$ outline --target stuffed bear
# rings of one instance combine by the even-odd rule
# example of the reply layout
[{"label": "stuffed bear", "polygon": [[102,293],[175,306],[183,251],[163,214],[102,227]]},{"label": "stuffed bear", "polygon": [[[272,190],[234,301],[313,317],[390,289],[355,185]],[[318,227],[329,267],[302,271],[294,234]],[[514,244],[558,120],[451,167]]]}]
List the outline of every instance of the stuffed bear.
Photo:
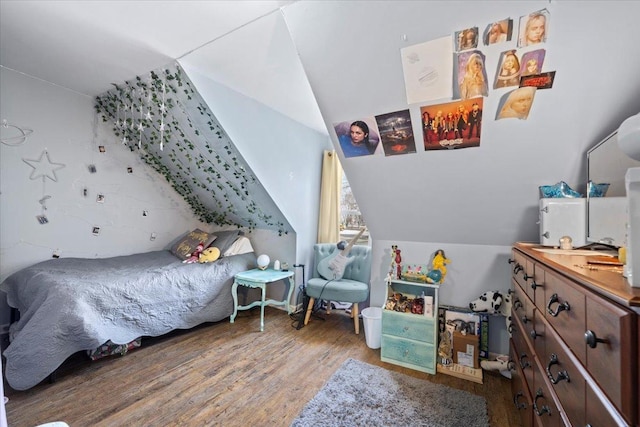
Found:
[{"label": "stuffed bear", "polygon": [[470,309],[475,312],[484,312],[501,315],[505,317],[507,330],[511,337],[512,327],[511,310],[512,306],[511,289],[506,294],[499,291],[488,291],[483,293],[480,297],[469,304]]}]

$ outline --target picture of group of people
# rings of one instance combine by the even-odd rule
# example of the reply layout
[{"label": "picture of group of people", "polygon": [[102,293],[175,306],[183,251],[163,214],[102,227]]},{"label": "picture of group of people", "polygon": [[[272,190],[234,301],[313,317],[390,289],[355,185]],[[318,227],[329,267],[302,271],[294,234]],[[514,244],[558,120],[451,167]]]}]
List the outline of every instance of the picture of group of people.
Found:
[{"label": "picture of group of people", "polygon": [[435,105],[421,107],[421,112],[424,146],[425,150],[433,150],[459,148],[476,147],[480,145],[482,122],[483,97],[472,100]]}]

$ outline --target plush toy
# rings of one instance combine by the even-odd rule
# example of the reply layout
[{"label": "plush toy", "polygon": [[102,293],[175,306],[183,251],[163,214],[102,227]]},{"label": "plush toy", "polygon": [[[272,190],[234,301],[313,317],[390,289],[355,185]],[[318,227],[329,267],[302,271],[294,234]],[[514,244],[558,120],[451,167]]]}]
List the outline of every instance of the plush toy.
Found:
[{"label": "plush toy", "polygon": [[499,371],[501,375],[505,376],[507,378],[511,378],[511,370],[512,366],[509,362],[509,357],[506,355],[498,355],[495,361],[482,360],[480,363],[482,369],[492,371]]},{"label": "plush toy", "polygon": [[220,258],[220,252],[219,248],[215,247],[210,247],[206,249],[205,248],[199,256],[198,262],[200,263],[204,263],[213,262]]},{"label": "plush toy", "polygon": [[198,262],[199,258],[199,256],[202,252],[204,249],[204,243],[200,242],[192,253],[190,257],[183,261],[183,263],[194,263]]},{"label": "plush toy", "polygon": [[499,291],[488,291],[483,293],[480,297],[469,304],[470,309],[475,312],[485,312],[487,313],[501,315],[505,317],[507,330],[511,337],[512,327],[511,310],[512,306],[511,289],[506,294]]}]

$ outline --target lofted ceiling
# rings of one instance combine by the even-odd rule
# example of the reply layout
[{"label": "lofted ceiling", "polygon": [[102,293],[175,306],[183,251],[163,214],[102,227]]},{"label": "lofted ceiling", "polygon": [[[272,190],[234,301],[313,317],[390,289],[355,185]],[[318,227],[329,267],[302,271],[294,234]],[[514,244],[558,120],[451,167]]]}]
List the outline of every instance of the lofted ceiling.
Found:
[{"label": "lofted ceiling", "polygon": [[[294,1],[251,0],[233,1],[81,1],[33,0],[13,1],[1,0],[0,5],[0,65],[89,96],[96,96],[123,82],[165,66],[176,60],[192,63],[202,73],[240,93],[261,103],[286,116],[322,133],[328,133],[288,32],[283,36],[284,21],[280,9]],[[277,60],[264,52],[275,52]]]}]

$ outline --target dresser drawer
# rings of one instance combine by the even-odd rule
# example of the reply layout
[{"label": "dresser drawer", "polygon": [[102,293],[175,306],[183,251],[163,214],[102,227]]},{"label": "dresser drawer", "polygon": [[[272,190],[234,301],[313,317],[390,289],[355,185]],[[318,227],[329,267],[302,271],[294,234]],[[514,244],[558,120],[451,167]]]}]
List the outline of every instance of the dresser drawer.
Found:
[{"label": "dresser drawer", "polygon": [[534,278],[534,262],[527,257],[515,251],[513,255],[514,262],[512,266],[513,278],[524,291],[532,297],[533,295],[533,291],[530,285]]},{"label": "dresser drawer", "polygon": [[382,317],[382,334],[391,335],[395,336],[433,344],[435,341],[435,322],[438,318],[430,317],[426,317],[413,314],[396,312],[387,310],[383,310]]},{"label": "dresser drawer", "polygon": [[435,371],[434,345],[407,339],[382,334],[381,360],[386,361],[389,359],[398,362],[405,366],[410,365],[424,368],[430,371]]},{"label": "dresser drawer", "polygon": [[634,377],[627,367],[638,361],[631,360],[635,343],[629,339],[623,339],[619,337],[630,337],[636,334],[633,314],[616,305],[588,293],[586,297],[587,318],[583,344],[586,348],[586,366],[591,375],[612,402],[625,416],[629,421],[634,419],[639,397],[634,386]]},{"label": "dresser drawer", "polygon": [[582,331],[584,331],[586,323],[585,308],[585,294],[584,290],[576,288],[565,279],[555,273],[548,271],[545,274],[544,292],[545,292],[546,307],[539,309],[544,311],[544,316],[561,338],[580,360],[583,365],[586,365],[584,338]]},{"label": "dresser drawer", "polygon": [[513,363],[513,368],[510,369],[511,375],[511,386],[513,402],[515,407],[519,413],[522,421],[523,427],[529,427],[533,426],[532,409],[532,403],[530,391],[527,385],[522,371],[519,366],[518,361],[519,353],[512,342],[510,346],[510,359]]},{"label": "dresser drawer", "polygon": [[585,425],[593,427],[602,427],[625,426],[630,425],[620,417],[615,411],[612,412],[606,403],[601,400],[593,389],[587,383],[586,388],[586,416]]},{"label": "dresser drawer", "polygon": [[533,408],[533,415],[534,425],[540,426],[559,427],[564,425],[564,424],[561,412],[555,402],[553,396],[546,383],[542,373],[536,366],[534,377],[534,390],[532,394]]},{"label": "dresser drawer", "polygon": [[533,302],[529,298],[529,297],[521,287],[517,283],[513,285],[514,292],[512,304],[513,314],[512,312],[512,317],[518,317],[525,327],[528,323],[533,321],[533,314],[534,306]]},{"label": "dresser drawer", "polygon": [[522,328],[522,324],[517,318],[514,322],[514,327],[512,333],[512,339],[513,349],[515,352],[511,359],[514,364],[518,367],[524,377],[525,382],[528,387],[530,392],[533,390],[534,378],[534,370],[533,366],[535,362],[534,354],[527,343],[529,341],[525,335],[526,333]]},{"label": "dresser drawer", "polygon": [[542,366],[554,392],[560,401],[564,412],[574,426],[585,426],[585,415],[584,411],[585,401],[585,386],[586,382],[581,372],[575,364],[573,359],[567,354],[551,330],[547,330],[545,338],[545,345],[546,349],[545,356],[540,358]]}]

